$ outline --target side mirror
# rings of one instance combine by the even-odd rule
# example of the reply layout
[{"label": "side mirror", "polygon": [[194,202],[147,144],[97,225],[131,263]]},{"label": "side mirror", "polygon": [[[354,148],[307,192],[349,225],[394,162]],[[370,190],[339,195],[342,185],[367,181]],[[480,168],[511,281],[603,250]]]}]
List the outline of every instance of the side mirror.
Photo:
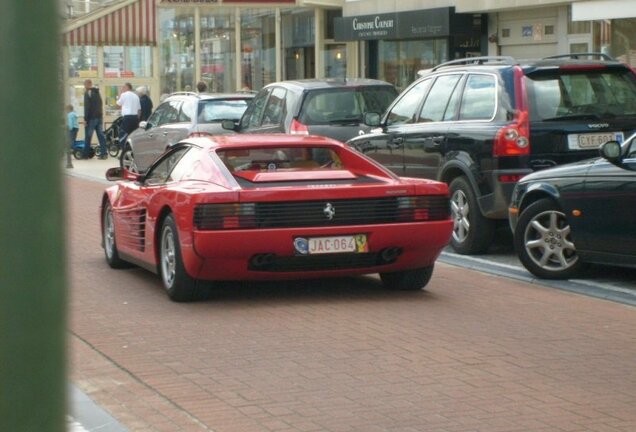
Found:
[{"label": "side mirror", "polygon": [[380,125],[381,117],[379,113],[371,112],[367,112],[364,114],[363,121],[366,126],[376,127]]},{"label": "side mirror", "polygon": [[141,121],[138,127],[145,130],[148,129],[150,124],[146,121]]},{"label": "side mirror", "polygon": [[134,173],[124,168],[118,167],[114,167],[108,169],[105,174],[107,180],[110,181],[128,180],[131,181],[138,181],[141,176],[140,174]]},{"label": "side mirror", "polygon": [[222,120],[221,124],[222,128],[227,130],[236,131],[237,128],[237,124],[233,120],[229,120],[225,119],[227,120]]},{"label": "side mirror", "polygon": [[622,161],[622,149],[620,143],[616,141],[610,141],[603,143],[599,149],[600,155],[611,163],[616,165],[620,165]]}]

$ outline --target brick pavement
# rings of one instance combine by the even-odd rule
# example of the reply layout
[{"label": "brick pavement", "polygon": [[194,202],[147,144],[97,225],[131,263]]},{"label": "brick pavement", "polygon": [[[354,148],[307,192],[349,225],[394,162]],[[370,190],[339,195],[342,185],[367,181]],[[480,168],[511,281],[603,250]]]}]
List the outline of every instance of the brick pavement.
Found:
[{"label": "brick pavement", "polygon": [[223,285],[207,303],[175,304],[167,299],[156,276],[139,269],[117,271],[107,268],[99,244],[97,209],[103,185],[77,178],[68,178],[69,218],[70,329],[71,375],[73,382],[132,431],[338,431],[531,432],[636,431],[636,310],[631,307],[439,264],[426,293],[396,293],[384,291],[376,277],[304,282]]}]

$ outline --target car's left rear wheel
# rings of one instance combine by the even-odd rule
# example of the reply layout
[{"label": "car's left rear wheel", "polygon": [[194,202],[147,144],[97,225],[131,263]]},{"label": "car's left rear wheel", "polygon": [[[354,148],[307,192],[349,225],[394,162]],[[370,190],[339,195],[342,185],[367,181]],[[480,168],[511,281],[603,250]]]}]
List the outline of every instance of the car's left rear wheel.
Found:
[{"label": "car's left rear wheel", "polygon": [[120,258],[115,235],[115,227],[111,203],[107,201],[104,206],[103,215],[103,233],[102,231],[103,244],[106,260],[109,266],[116,269],[127,268],[132,265]]},{"label": "car's left rear wheel", "polygon": [[170,299],[177,302],[188,302],[205,299],[209,296],[209,291],[206,286],[190,276],[187,272],[184,266],[180,246],[179,237],[175,221],[173,215],[168,215],[163,222],[160,234],[159,253],[159,272],[161,276],[164,287]]},{"label": "car's left rear wheel", "polygon": [[426,267],[396,272],[384,273],[380,273],[380,277],[385,287],[392,290],[411,291],[420,290],[426,287],[432,276],[434,265],[429,266],[431,267]]}]

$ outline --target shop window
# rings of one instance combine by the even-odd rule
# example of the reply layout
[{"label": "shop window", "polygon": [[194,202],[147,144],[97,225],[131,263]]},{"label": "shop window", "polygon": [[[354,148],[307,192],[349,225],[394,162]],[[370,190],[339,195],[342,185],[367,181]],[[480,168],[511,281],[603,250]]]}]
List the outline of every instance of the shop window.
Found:
[{"label": "shop window", "polygon": [[330,78],[341,78],[346,77],[346,45],[342,44],[330,44],[325,46],[324,60],[325,66],[325,77]]},{"label": "shop window", "polygon": [[173,9],[159,8],[160,36],[160,69],[161,93],[166,94],[177,91],[192,91],[195,87],[194,57],[195,53],[194,44],[194,14],[192,8],[177,8]]},{"label": "shop window", "polygon": [[243,90],[257,90],[276,80],[276,41],[275,37],[276,27],[275,12],[271,9],[246,9],[241,11],[241,84]]},{"label": "shop window", "polygon": [[379,78],[395,85],[398,90],[402,90],[412,83],[417,77],[417,72],[422,69],[427,69],[444,62],[448,60],[448,43],[446,39],[432,39],[428,40],[400,41],[379,41],[378,46],[378,76]]},{"label": "shop window", "polygon": [[281,11],[282,21],[282,29],[283,66],[283,79],[287,80],[296,79],[312,78],[315,77],[315,51],[314,47],[315,37],[315,23],[313,10],[286,9]]},{"label": "shop window", "polygon": [[97,57],[97,46],[71,46],[69,49],[69,77],[90,78],[95,78],[98,76]]},{"label": "shop window", "polygon": [[152,77],[152,47],[139,46],[135,47],[121,46],[105,46],[103,52],[105,78],[121,78]]},{"label": "shop window", "polygon": [[207,84],[209,92],[231,92],[236,90],[235,67],[236,58],[235,51],[235,18],[234,9],[215,9],[213,14],[200,16],[201,44],[200,48],[201,54],[201,79]]}]

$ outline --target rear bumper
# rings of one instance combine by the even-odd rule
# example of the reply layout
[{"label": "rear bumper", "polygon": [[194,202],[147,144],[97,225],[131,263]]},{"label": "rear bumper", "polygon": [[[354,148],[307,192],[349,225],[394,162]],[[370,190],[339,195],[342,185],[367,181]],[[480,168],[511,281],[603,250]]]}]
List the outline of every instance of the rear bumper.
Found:
[{"label": "rear bumper", "polygon": [[[388,225],[365,225],[338,227],[269,229],[265,230],[194,231],[192,246],[182,245],[182,252],[186,269],[190,275],[198,279],[215,280],[274,280],[354,275],[405,270],[429,266],[433,264],[443,248],[448,244],[452,229],[452,220],[398,224]],[[299,255],[294,248],[294,238],[348,235],[367,234],[368,254]],[[274,258],[267,264],[254,266],[254,256],[267,255]],[[394,260],[388,259],[381,252],[397,247],[400,253]]]}]

